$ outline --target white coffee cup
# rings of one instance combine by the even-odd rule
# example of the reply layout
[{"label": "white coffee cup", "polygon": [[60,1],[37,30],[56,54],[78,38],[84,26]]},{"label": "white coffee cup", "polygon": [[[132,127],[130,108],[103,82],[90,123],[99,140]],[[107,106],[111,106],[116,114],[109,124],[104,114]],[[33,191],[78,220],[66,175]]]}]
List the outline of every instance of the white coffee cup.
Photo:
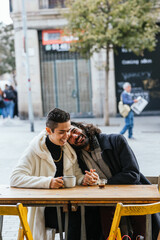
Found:
[{"label": "white coffee cup", "polygon": [[72,175],[67,175],[69,176],[63,176],[64,186],[68,188],[75,187],[76,183],[76,177]]}]

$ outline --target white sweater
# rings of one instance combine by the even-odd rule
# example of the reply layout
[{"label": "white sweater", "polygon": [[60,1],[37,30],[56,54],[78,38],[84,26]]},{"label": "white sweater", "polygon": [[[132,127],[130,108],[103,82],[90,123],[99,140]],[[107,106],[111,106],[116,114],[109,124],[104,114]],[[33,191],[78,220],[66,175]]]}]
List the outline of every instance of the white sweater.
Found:
[{"label": "white sweater", "polygon": [[[10,180],[10,185],[15,187],[32,188],[49,188],[50,183],[51,179],[55,176],[56,170],[56,166],[50,153],[45,143],[47,134],[48,133],[44,130],[37,136],[32,140],[28,147],[23,154],[18,164],[12,173]],[[76,177],[77,184],[80,185],[82,181],[84,176],[81,171],[78,164],[77,159],[76,153],[67,142],[63,148],[63,175],[75,175]],[[29,212],[29,223],[33,236],[33,240],[45,240],[46,238],[45,226],[44,217],[44,207],[32,207]]]}]

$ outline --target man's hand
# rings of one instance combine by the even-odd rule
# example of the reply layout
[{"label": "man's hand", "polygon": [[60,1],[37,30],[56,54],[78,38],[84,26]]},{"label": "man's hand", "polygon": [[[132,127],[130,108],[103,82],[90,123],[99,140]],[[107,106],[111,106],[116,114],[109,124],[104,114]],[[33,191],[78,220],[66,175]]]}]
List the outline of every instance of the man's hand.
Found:
[{"label": "man's hand", "polygon": [[93,185],[98,181],[99,177],[97,173],[95,171],[97,170],[93,169],[90,169],[90,171],[85,171],[86,174],[85,175],[82,182],[82,185],[86,185],[84,186],[89,185]]},{"label": "man's hand", "polygon": [[90,169],[90,171],[92,174],[93,179],[97,182],[99,180],[99,176],[96,172],[96,169]]},{"label": "man's hand", "polygon": [[62,178],[64,177],[59,177],[55,178],[52,178],[50,184],[49,188],[50,187],[52,189],[57,188],[55,189],[63,187],[64,185],[63,179]]},{"label": "man's hand", "polygon": [[136,103],[140,100],[137,99],[132,100],[135,102],[133,103]]}]

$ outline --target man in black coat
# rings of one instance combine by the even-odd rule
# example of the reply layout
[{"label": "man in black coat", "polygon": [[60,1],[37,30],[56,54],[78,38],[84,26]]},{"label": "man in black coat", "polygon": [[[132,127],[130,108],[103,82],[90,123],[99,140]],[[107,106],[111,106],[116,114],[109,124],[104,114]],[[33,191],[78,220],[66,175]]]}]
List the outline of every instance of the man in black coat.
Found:
[{"label": "man in black coat", "polygon": [[[123,135],[117,134],[102,134],[98,128],[91,124],[87,124],[72,122],[72,126],[70,138],[69,137],[68,141],[75,149],[77,153],[79,165],[83,172],[91,168],[95,168],[100,178],[104,178],[107,179],[107,184],[150,184],[150,183],[139,170],[139,166],[136,158],[132,150]],[[160,229],[160,214],[154,214],[152,220],[152,240],[156,240]],[[136,228],[140,231],[138,228],[141,224],[136,225]],[[142,234],[144,234],[144,229],[142,229]],[[136,222],[131,220],[132,223]]]}]

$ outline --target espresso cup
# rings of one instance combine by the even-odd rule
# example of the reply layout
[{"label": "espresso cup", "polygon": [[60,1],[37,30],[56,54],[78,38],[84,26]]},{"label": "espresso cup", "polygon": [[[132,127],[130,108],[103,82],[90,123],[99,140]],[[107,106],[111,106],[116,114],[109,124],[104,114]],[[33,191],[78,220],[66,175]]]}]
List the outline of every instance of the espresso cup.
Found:
[{"label": "espresso cup", "polygon": [[107,183],[107,180],[105,179],[99,179],[98,183],[99,187],[100,188],[104,188],[106,183]]},{"label": "espresso cup", "polygon": [[69,176],[63,176],[64,185],[66,188],[70,188],[75,187],[76,183],[76,177],[72,175],[67,175]]}]

